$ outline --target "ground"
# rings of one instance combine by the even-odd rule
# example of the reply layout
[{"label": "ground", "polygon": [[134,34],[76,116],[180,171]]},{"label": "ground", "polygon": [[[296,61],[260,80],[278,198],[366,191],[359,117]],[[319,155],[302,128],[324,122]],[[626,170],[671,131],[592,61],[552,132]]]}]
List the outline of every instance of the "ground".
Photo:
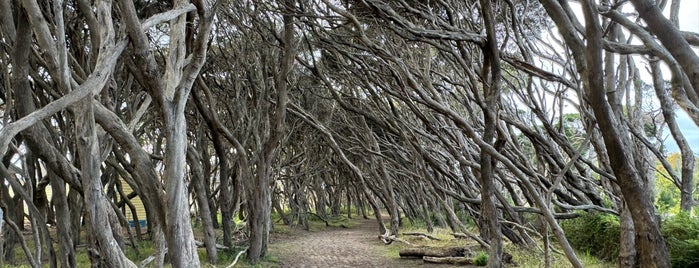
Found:
[{"label": "ground", "polygon": [[378,228],[375,220],[358,220],[358,224],[350,228],[331,227],[320,231],[295,231],[291,234],[277,239],[271,243],[269,251],[270,255],[278,257],[280,267],[316,268],[335,267],[339,268],[360,267],[420,267],[424,268],[439,267],[453,267],[449,265],[423,264],[422,260],[413,260],[399,259],[396,251],[392,252],[388,247],[394,247],[398,245],[385,245],[378,238]]}]

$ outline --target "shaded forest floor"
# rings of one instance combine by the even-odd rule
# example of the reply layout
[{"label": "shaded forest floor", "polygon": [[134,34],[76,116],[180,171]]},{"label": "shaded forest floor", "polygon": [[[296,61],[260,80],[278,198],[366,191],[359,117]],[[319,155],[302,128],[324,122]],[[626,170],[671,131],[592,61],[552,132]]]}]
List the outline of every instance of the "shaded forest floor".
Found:
[{"label": "shaded forest floor", "polygon": [[[344,267],[405,267],[410,268],[463,267],[472,268],[478,266],[459,266],[425,263],[420,259],[400,259],[398,251],[411,246],[398,242],[386,246],[379,238],[376,220],[356,218],[349,220],[343,216],[329,221],[332,226],[326,226],[321,222],[310,220],[310,231],[306,231],[300,227],[291,227],[279,224],[274,226],[267,256],[257,265],[247,264],[243,259],[234,267],[297,267],[301,268]],[[410,236],[401,236],[402,239],[417,246],[447,247],[452,246],[468,247],[477,252],[483,251],[474,240],[453,239],[449,230],[437,228],[433,234],[442,241],[432,241]],[[508,264],[504,267],[543,267],[543,255],[535,248],[520,248],[507,243],[504,250],[512,255],[516,264]],[[153,242],[142,240],[139,244],[140,253],[136,253],[129,247],[126,255],[137,263],[153,253]],[[235,257],[238,251],[219,254],[219,264],[215,265],[207,264],[204,249],[200,247],[199,252],[203,267],[228,267]],[[585,267],[601,268],[613,266],[613,263],[601,261],[585,253],[577,253]],[[553,254],[552,268],[570,267],[570,265],[561,253]],[[84,247],[80,247],[76,255],[79,267],[87,267],[90,263]],[[21,249],[16,246],[15,251],[19,262],[15,265],[2,264],[0,267],[28,267]],[[424,228],[407,226],[400,232],[425,232]],[[32,249],[33,242],[29,233],[25,233],[25,238]]]},{"label": "shaded forest floor", "polygon": [[320,267],[452,267],[448,265],[430,264],[423,264],[422,260],[399,259],[397,252],[392,250],[396,245],[385,246],[377,237],[378,233],[377,225],[375,220],[360,219],[356,221],[356,225],[347,228],[337,227],[328,227],[315,231],[311,227],[311,231],[291,230],[288,233],[277,235],[271,244],[269,250],[269,254],[276,257],[278,261],[278,267],[304,267],[309,268]]}]

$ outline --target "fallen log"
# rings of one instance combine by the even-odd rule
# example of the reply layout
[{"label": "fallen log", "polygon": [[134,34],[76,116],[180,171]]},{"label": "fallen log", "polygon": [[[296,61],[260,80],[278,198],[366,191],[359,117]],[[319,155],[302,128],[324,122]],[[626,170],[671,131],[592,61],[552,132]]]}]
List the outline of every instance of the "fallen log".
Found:
[{"label": "fallen log", "polygon": [[416,236],[421,237],[427,238],[433,240],[440,241],[442,240],[438,238],[428,234],[416,232],[409,232],[405,233],[401,233],[404,235]]},{"label": "fallen log", "polygon": [[415,247],[413,248],[407,248],[399,250],[399,256],[402,258],[422,258],[426,256],[429,257],[472,257],[476,254],[469,248],[465,247]]},{"label": "fallen log", "polygon": [[472,258],[462,257],[433,257],[425,256],[424,258],[423,256],[423,261],[427,263],[449,264],[458,265],[470,265],[474,264],[474,262]]}]

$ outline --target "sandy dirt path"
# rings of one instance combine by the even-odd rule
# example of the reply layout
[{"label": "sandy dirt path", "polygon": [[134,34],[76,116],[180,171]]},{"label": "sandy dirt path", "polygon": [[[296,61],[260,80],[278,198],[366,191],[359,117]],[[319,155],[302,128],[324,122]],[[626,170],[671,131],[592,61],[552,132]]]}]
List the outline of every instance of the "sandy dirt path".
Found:
[{"label": "sandy dirt path", "polygon": [[412,260],[400,259],[396,256],[388,256],[386,247],[390,247],[394,245],[385,246],[377,237],[378,233],[377,225],[374,220],[361,220],[359,224],[351,228],[335,228],[319,231],[297,231],[292,235],[272,242],[269,249],[270,255],[279,257],[279,267],[323,268],[328,267],[418,267],[430,268],[435,267],[453,267],[449,265],[423,264],[421,260]]}]

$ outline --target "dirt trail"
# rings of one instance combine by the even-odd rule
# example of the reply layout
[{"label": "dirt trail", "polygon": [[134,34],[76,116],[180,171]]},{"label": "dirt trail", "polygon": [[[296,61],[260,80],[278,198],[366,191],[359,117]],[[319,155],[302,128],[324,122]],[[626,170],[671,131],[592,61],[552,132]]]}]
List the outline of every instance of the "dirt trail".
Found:
[{"label": "dirt trail", "polygon": [[421,267],[425,268],[432,267],[452,267],[448,265],[423,264],[421,260],[410,260],[400,259],[396,256],[389,256],[385,254],[387,246],[377,239],[378,232],[375,220],[362,220],[359,224],[351,228],[335,228],[327,230],[311,232],[303,231],[296,233],[289,237],[282,238],[271,243],[269,253],[274,256],[279,256],[279,267],[301,267],[305,268],[346,267]]}]

